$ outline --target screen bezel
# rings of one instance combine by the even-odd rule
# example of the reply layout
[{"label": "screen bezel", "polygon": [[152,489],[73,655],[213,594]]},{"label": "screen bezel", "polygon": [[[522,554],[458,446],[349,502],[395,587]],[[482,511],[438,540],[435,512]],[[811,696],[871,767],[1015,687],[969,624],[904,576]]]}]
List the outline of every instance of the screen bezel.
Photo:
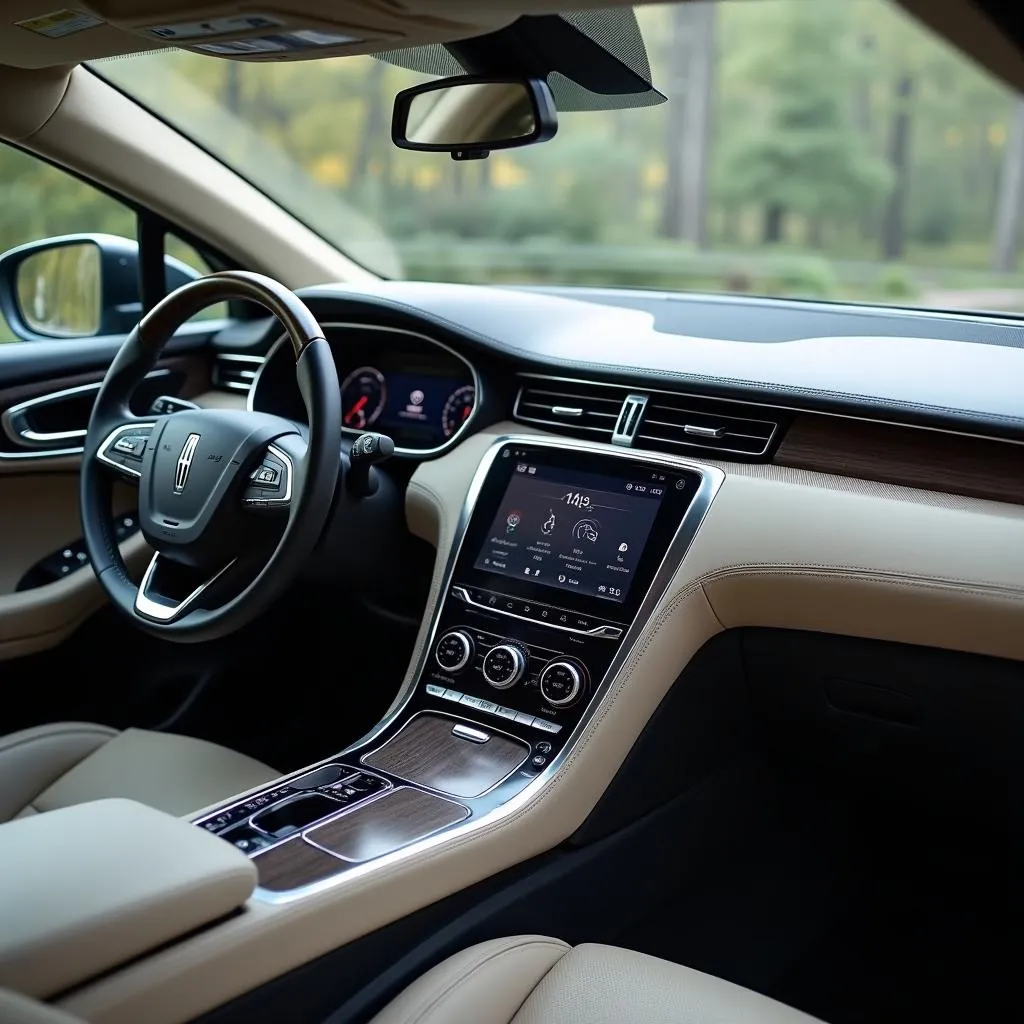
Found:
[{"label": "screen bezel", "polygon": [[[595,452],[560,449],[506,441],[500,446],[483,483],[461,546],[452,581],[474,586],[513,597],[528,598],[538,603],[568,609],[594,617],[622,623],[632,622],[701,483],[701,475],[695,471],[645,461],[642,457],[626,458]],[[474,564],[500,507],[517,463],[527,461],[551,469],[595,473],[615,481],[634,480],[640,475],[652,472],[666,475],[666,491],[624,600],[619,602],[476,568]],[[674,485],[681,480],[682,490]]]}]

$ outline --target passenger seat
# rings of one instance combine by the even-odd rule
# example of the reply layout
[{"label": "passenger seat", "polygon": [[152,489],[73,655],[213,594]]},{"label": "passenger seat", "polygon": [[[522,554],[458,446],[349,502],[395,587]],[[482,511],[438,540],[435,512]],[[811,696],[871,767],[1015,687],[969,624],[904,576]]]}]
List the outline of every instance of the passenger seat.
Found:
[{"label": "passenger seat", "polygon": [[483,942],[451,957],[416,980],[375,1018],[372,1024],[820,1024],[819,1020],[757,993],[706,974],[657,958],[608,945],[584,944],[573,947],[557,939],[528,935]]}]

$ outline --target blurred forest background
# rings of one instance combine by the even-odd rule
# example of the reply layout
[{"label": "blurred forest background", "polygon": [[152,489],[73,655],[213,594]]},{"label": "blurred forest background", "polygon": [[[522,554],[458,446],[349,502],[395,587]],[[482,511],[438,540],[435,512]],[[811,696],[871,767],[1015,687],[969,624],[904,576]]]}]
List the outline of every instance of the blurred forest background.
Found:
[{"label": "blurred forest background", "polygon": [[[670,102],[641,109],[564,113],[552,142],[465,165],[438,154],[410,154],[393,148],[388,133],[395,92],[425,78],[369,57],[278,64],[242,64],[177,51],[99,63],[94,69],[197,138],[358,261],[380,272],[424,279],[632,286],[879,301],[913,305],[1024,311],[1020,247],[1024,202],[1024,101],[884,0],[740,0],[638,8],[655,82]],[[112,200],[11,149],[0,150],[0,247],[74,229],[134,235],[133,218]]]}]

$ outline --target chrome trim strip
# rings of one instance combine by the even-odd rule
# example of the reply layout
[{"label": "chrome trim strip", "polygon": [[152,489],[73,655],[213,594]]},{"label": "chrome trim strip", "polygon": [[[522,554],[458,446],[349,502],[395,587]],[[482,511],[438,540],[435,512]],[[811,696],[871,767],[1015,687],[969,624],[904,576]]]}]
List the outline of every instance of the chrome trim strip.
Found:
[{"label": "chrome trim strip", "polygon": [[[444,350],[462,362],[470,370],[474,388],[474,404],[472,412],[455,433],[440,446],[429,449],[419,449],[396,446],[394,454],[400,456],[424,458],[441,454],[451,448],[464,433],[476,417],[483,402],[482,381],[473,363],[460,353],[448,345],[420,332],[404,328],[349,322],[325,321],[320,326],[325,329],[350,328],[383,332],[414,337]],[[248,392],[247,411],[254,411],[254,400],[262,374],[279,348],[288,341],[288,334],[282,334],[271,346]],[[342,435],[355,437],[364,432],[342,426]],[[367,429],[375,429],[372,423]]]},{"label": "chrome trim strip", "polygon": [[114,461],[106,455],[106,451],[120,434],[127,433],[148,428],[151,433],[156,424],[152,421],[140,421],[121,425],[110,432],[96,451],[96,459],[110,466],[116,470],[136,478],[141,478],[141,471]]},{"label": "chrome trim strip", "polygon": [[[328,854],[338,860],[350,864],[364,864],[373,863],[382,858],[373,858],[368,860],[358,861],[344,856],[321,845],[311,838],[308,832],[303,832],[302,839],[305,843],[324,853]],[[454,827],[449,825],[435,828],[419,838],[411,841],[398,848],[397,852],[413,844],[421,842],[444,829]],[[465,812],[460,821],[464,820],[471,815],[471,810],[456,800],[444,796],[446,802],[460,808]],[[408,786],[399,786],[380,794],[378,798],[398,792],[403,789],[415,788]],[[365,807],[370,801],[360,804],[354,810]],[[330,822],[317,823],[314,828],[319,828]]]},{"label": "chrome trim strip", "polygon": [[[466,603],[485,611],[502,615],[519,620],[569,633],[607,639],[619,639],[622,635],[624,630],[618,626],[608,625],[601,625],[589,630],[582,630],[570,627],[562,626],[542,620],[538,620],[477,602],[472,599],[464,586],[456,584],[451,587],[451,595]],[[558,610],[570,611],[568,609],[561,609],[557,606],[545,606]]]},{"label": "chrome trim strip", "polygon": [[145,572],[136,595],[134,606],[135,612],[145,618],[162,623],[169,623],[177,618],[213,583],[219,578],[236,562],[234,558],[215,574],[196,588],[179,603],[168,605],[155,601],[146,593],[155,572],[160,553],[155,552]]},{"label": "chrome trim strip", "polygon": [[[403,716],[418,686],[427,661],[432,655],[445,596],[450,592],[453,572],[463,545],[471,516],[486,478],[501,448],[508,444],[603,455],[607,457],[697,473],[702,478],[695,495],[673,537],[623,641],[603,678],[597,683],[589,706],[557,755],[520,792],[494,810],[339,874],[289,891],[275,893],[257,886],[252,898],[268,904],[287,904],[345,884],[354,884],[374,871],[416,857],[456,837],[462,838],[498,820],[518,814],[570,760],[587,728],[605,707],[617,676],[625,668],[648,628],[651,617],[697,533],[726,475],[718,468],[673,455],[639,451],[562,438],[513,434],[498,436],[482,458],[468,488],[445,563],[441,585],[430,613],[430,627],[413,666],[397,696],[394,708],[367,735],[323,763],[344,759],[346,753],[373,744],[383,732]],[[302,768],[303,774],[319,765]]]},{"label": "chrome trim strip", "polygon": [[[57,403],[90,392],[99,392],[103,382],[98,382],[68,388],[35,397],[9,407],[0,416],[0,425],[10,441],[22,448],[38,445],[38,451],[0,452],[0,459],[35,459],[80,454],[85,450],[83,445],[61,448],[48,448],[47,444],[84,439],[87,433],[86,429],[55,432],[39,432],[18,428],[17,419],[34,408]],[[144,379],[151,380],[170,375],[171,371],[165,368],[159,368],[147,374]]]},{"label": "chrome trim strip", "polygon": [[[736,398],[726,398],[687,391],[676,391],[644,386],[643,390],[649,394],[660,394],[708,402],[748,406],[760,410],[762,414],[778,411],[828,417],[945,434],[957,437],[967,437],[1015,445],[1024,445],[1024,440],[1019,440],[994,436],[971,431],[917,424],[849,413],[829,411],[779,403]],[[591,385],[626,390],[626,385],[610,382],[558,376],[529,372],[516,373],[516,378]],[[534,422],[518,413],[522,384],[517,392],[512,414],[513,419]],[[543,420],[543,426],[558,428],[566,425]],[[715,450],[706,448],[700,449],[712,456]],[[599,431],[603,428],[577,428]],[[968,415],[971,410],[962,410]],[[639,377],[643,371],[636,371]]]}]

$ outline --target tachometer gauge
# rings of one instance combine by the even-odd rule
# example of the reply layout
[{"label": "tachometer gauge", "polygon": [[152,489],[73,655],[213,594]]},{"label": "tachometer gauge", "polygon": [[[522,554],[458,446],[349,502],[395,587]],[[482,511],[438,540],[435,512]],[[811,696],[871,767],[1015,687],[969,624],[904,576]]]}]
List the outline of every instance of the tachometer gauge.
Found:
[{"label": "tachometer gauge", "polygon": [[382,411],[386,400],[386,383],[384,375],[375,367],[365,366],[355,370],[346,377],[341,386],[342,418],[344,426],[356,430],[362,430],[373,424]]},{"label": "tachometer gauge", "polygon": [[442,430],[445,437],[450,438],[458,431],[473,411],[475,400],[475,389],[473,385],[465,385],[455,390],[447,399],[442,410]]}]

